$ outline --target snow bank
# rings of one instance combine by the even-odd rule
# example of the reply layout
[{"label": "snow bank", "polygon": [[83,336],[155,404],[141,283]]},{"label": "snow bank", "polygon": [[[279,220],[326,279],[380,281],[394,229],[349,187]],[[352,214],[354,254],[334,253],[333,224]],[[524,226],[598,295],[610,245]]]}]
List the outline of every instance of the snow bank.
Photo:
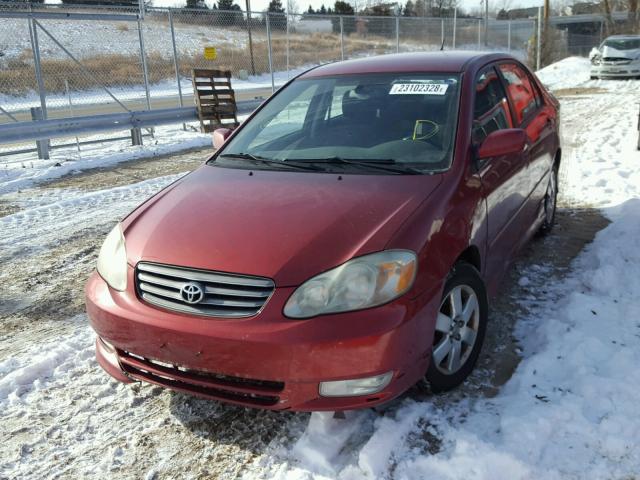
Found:
[{"label": "snow bank", "polygon": [[590,63],[589,59],[581,57],[569,57],[550,65],[536,72],[541,81],[550,89],[556,89],[573,87],[579,84],[589,81],[590,77],[589,75]]}]

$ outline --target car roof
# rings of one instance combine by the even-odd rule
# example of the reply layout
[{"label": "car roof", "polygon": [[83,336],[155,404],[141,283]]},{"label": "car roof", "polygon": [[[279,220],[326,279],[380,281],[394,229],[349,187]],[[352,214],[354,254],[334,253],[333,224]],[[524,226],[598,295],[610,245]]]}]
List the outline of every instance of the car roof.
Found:
[{"label": "car roof", "polygon": [[466,51],[438,51],[436,52],[423,52],[381,55],[350,60],[327,64],[313,69],[303,74],[300,78],[309,78],[326,76],[367,73],[418,72],[447,73],[459,73],[490,62],[503,59],[516,60],[509,54]]},{"label": "car roof", "polygon": [[606,38],[605,41],[611,39],[636,39],[640,38],[640,35],[630,34],[624,34],[622,35],[613,35]]}]

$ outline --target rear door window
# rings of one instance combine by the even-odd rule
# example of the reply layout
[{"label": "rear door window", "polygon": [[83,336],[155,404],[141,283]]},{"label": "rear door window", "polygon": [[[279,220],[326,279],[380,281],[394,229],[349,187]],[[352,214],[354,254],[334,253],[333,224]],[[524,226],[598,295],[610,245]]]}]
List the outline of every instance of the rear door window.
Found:
[{"label": "rear door window", "polygon": [[515,122],[519,126],[541,106],[542,102],[539,94],[528,74],[522,68],[515,64],[509,63],[499,65],[499,68],[505,80],[507,91],[515,113]]},{"label": "rear door window", "polygon": [[502,83],[494,68],[491,67],[480,74],[477,79],[475,92],[474,111],[473,142],[477,144],[482,142],[488,135],[494,131],[513,127],[512,126],[508,104]]}]

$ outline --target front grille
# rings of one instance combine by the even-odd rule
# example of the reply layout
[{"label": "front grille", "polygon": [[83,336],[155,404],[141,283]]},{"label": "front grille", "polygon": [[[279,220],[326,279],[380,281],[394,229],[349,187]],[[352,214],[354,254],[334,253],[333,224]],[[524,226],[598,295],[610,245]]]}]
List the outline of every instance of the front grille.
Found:
[{"label": "front grille", "polygon": [[602,60],[604,64],[611,65],[625,65],[630,63],[631,61],[632,60],[624,57],[604,57]]},{"label": "front grille", "polygon": [[129,377],[177,390],[218,400],[234,402],[262,407],[268,407],[276,405],[280,399],[278,395],[283,391],[285,384],[281,382],[243,378],[190,369],[147,358],[118,349],[118,356],[121,368]]},{"label": "front grille", "polygon": [[[143,262],[139,262],[136,269],[136,289],[140,297],[148,303],[162,308],[197,315],[234,318],[253,316],[259,312],[275,289],[272,279],[244,276]],[[190,296],[184,291],[187,286],[197,292]]]}]

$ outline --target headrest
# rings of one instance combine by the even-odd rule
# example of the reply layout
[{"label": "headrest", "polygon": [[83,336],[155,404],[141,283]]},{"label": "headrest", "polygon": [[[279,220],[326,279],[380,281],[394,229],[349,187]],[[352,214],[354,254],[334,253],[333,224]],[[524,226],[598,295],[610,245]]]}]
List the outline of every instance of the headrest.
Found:
[{"label": "headrest", "polygon": [[386,92],[386,86],[382,85],[360,85],[354,89],[349,90],[343,95],[342,104],[342,111],[344,116],[352,119],[363,120],[367,119],[371,120],[377,116],[377,113],[383,101],[383,96]]}]

